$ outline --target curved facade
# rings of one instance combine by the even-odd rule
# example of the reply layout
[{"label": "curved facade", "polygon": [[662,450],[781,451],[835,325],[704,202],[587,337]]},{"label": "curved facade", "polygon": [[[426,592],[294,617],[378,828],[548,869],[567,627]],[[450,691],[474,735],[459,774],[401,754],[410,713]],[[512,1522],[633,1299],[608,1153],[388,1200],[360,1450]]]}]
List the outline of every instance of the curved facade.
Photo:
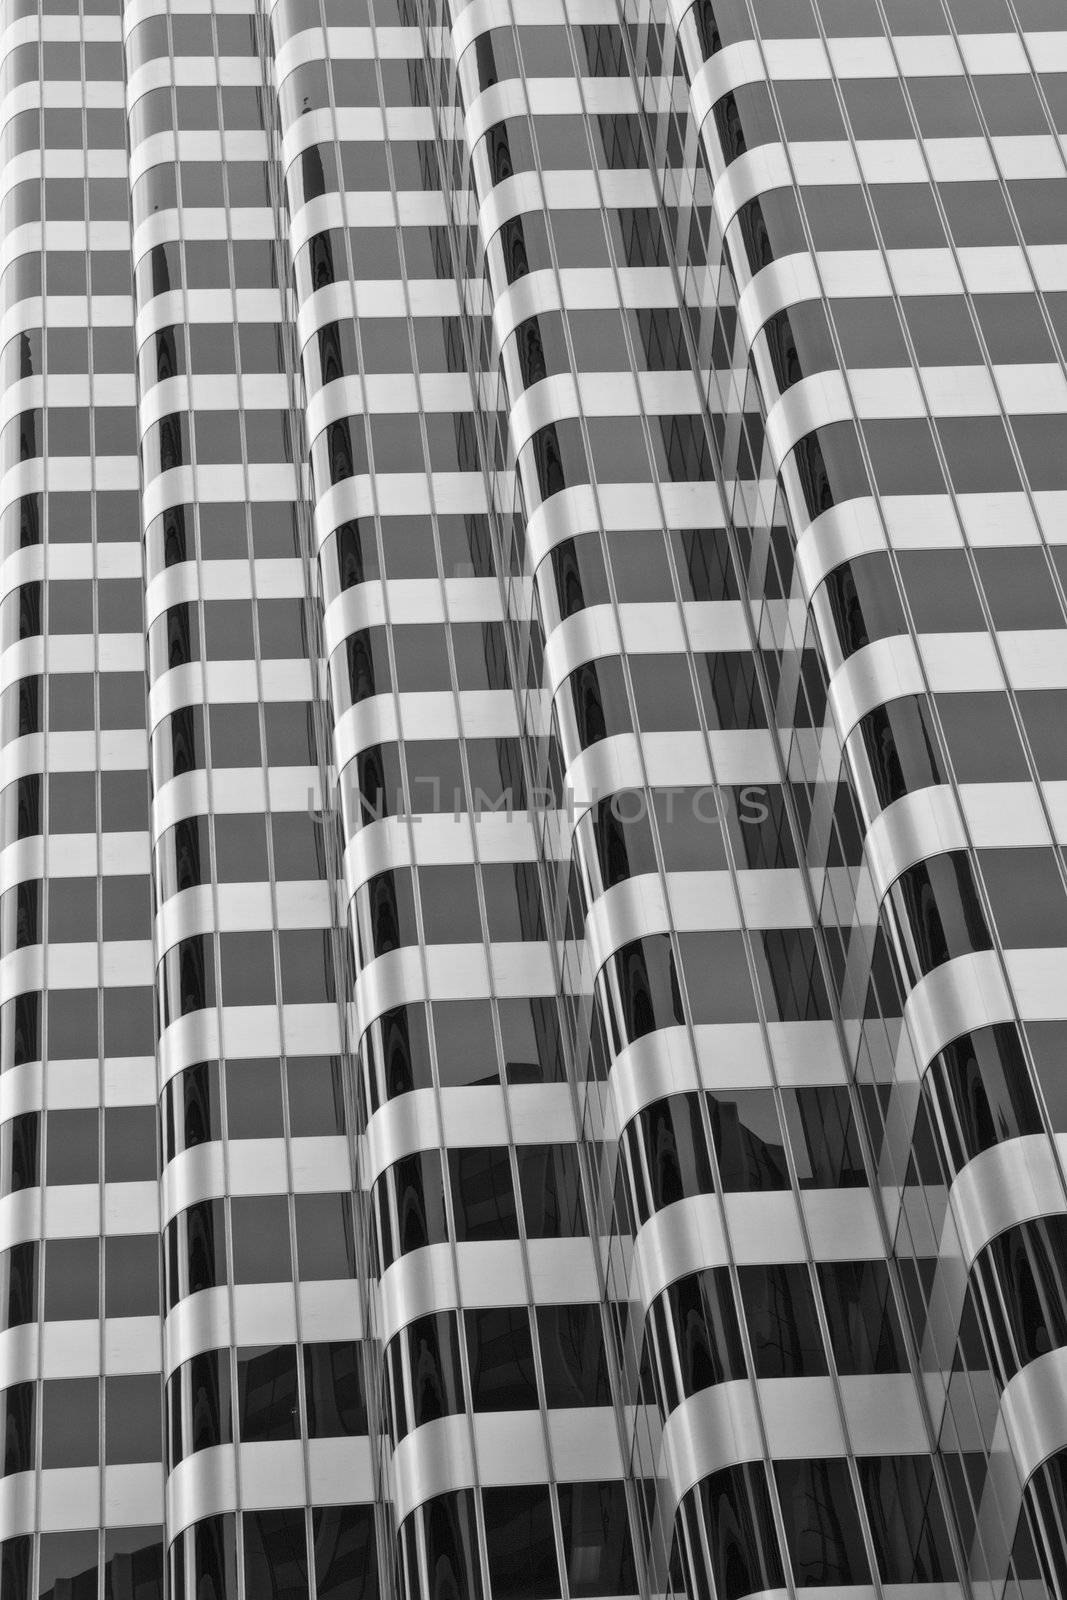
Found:
[{"label": "curved facade", "polygon": [[1067,32],[1058,0],[90,0],[0,0],[0,1403],[0,1600],[732,1600],[830,1589],[836,1598],[1055,1597],[1067,1584],[1067,1067],[1067,668],[1067,369]]}]

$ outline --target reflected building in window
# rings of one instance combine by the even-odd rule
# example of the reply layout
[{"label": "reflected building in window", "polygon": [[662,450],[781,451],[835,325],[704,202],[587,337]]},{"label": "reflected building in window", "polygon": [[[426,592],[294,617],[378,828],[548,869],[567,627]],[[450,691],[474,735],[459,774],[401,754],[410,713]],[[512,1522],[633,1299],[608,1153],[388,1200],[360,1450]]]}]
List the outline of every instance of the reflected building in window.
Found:
[{"label": "reflected building in window", "polygon": [[913,1600],[1051,1600],[1067,1590],[1067,556],[1067,18],[1056,0],[0,0],[0,1548],[0,1600],[723,1600],[814,1591]]}]

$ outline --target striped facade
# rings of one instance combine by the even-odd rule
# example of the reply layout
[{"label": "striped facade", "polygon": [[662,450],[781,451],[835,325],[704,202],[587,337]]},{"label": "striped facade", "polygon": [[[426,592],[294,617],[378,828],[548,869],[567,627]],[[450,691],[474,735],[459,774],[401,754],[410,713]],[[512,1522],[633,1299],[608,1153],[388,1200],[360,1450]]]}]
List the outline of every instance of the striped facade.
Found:
[{"label": "striped facade", "polygon": [[1067,16],[1055,0],[115,0],[0,0],[0,1600],[806,1600],[1053,1600],[1067,1588]]}]

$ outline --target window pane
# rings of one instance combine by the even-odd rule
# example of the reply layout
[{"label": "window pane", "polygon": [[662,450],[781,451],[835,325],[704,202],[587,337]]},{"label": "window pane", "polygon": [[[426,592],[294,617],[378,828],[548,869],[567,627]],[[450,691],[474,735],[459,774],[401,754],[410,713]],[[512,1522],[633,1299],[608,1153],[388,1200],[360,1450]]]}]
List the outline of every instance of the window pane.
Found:
[{"label": "window pane", "polygon": [[817,1269],[828,1321],[831,1345],[838,1371],[843,1374],[854,1374],[908,1371],[908,1364],[886,1263],[873,1261],[819,1263]]},{"label": "window pane", "polygon": [[894,1457],[886,1458],[861,1458],[858,1465],[881,1577],[887,1583],[949,1582],[956,1577],[949,1538],[931,1462],[927,1457]]},{"label": "window pane", "polygon": [[244,1559],[246,1587],[249,1594],[270,1595],[273,1600],[308,1600],[307,1547],[305,1533],[305,1515],[303,1509],[252,1512],[244,1513]]},{"label": "window pane", "polygon": [[238,1399],[240,1439],[246,1443],[299,1437],[299,1416],[295,1346],[285,1346],[238,1350],[237,1358]]},{"label": "window pane", "polygon": [[483,1490],[487,1552],[493,1600],[549,1600],[561,1592],[552,1522],[550,1497],[548,1487],[523,1487]]},{"label": "window pane", "polygon": [[311,1437],[336,1437],[366,1433],[366,1417],[363,1405],[358,1346],[353,1342],[307,1344],[304,1348],[305,1383],[308,1415],[308,1432]]},{"label": "window pane", "polygon": [[776,1462],[775,1470],[786,1533],[786,1541],[797,1585],[826,1586],[867,1583],[869,1575],[859,1517],[847,1466],[844,1460]]},{"label": "window pane", "polygon": [[826,1372],[826,1361],[816,1316],[815,1304],[807,1268],[802,1265],[778,1265],[743,1266],[739,1271],[742,1298],[752,1344],[757,1377],[792,1377],[820,1375]]},{"label": "window pane", "polygon": [[378,1600],[377,1544],[375,1534],[373,1505],[314,1507],[312,1514],[312,1535],[318,1600]]},{"label": "window pane", "polygon": [[466,1326],[473,1406],[475,1410],[501,1411],[534,1408],[538,1403],[528,1311],[525,1306],[486,1309],[466,1313]]}]

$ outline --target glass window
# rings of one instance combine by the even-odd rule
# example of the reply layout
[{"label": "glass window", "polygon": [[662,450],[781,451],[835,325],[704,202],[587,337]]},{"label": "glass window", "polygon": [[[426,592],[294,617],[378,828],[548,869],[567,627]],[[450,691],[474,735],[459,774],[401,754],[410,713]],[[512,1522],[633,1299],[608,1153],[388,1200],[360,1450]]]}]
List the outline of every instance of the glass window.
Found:
[{"label": "glass window", "polygon": [[[737,931],[683,934],[678,937],[682,968],[685,974],[690,1007],[695,1024],[751,1021],[756,1019],[754,991],[743,938]],[[663,1020],[682,1020],[681,1015]]]},{"label": "glass window", "polygon": [[[1033,1053],[1037,1079],[1041,1089],[1053,1131],[1057,1133],[1067,1132],[1067,1033],[1062,1023],[1048,1022],[1031,1022],[1026,1025],[1026,1035]],[[1022,1098],[1025,1107],[1029,1100],[1028,1086]],[[1020,1131],[1032,1131],[1023,1124]],[[1014,1087],[1014,1074],[1010,1080]]]},{"label": "glass window", "polygon": [[162,1448],[161,1425],[161,1388],[158,1374],[110,1376],[105,1379],[105,1456],[108,1464],[158,1462],[161,1458]]},{"label": "glass window", "polygon": [[669,1384],[667,1399],[671,1410],[680,1400],[717,1383],[745,1377],[746,1367],[739,1323],[728,1267],[706,1269],[679,1279],[664,1292],[661,1302],[667,1318],[662,1325],[661,1358]]},{"label": "glass window", "polygon": [[157,1114],[154,1106],[128,1106],[124,1107],[107,1107],[104,1114],[104,1182],[141,1182],[154,1180],[157,1175],[157,1155],[156,1140]]},{"label": "glass window", "polygon": [[[270,1594],[280,1600],[308,1600],[308,1565],[304,1510],[300,1508],[243,1513],[245,1587],[249,1594]],[[237,1592],[219,1589],[218,1594]]]},{"label": "glass window", "polygon": [[515,1238],[518,1232],[515,1198],[508,1147],[489,1147],[452,1150],[448,1152],[455,1218],[456,1238],[461,1241],[469,1240]]},{"label": "glass window", "polygon": [[307,1343],[303,1349],[309,1437],[340,1437],[367,1433],[367,1423],[363,1401],[358,1346],[355,1342]]},{"label": "glass window", "polygon": [[301,1282],[352,1277],[355,1273],[353,1228],[350,1202],[347,1194],[300,1195],[294,1197],[299,1275]]},{"label": "glass window", "polygon": [[964,852],[949,852],[916,864],[897,879],[883,903],[883,914],[911,985],[940,965],[960,955],[991,948],[992,943],[968,857]]},{"label": "glass window", "polygon": [[148,818],[146,773],[142,772],[129,772],[101,772],[101,827],[103,831],[146,831]]},{"label": "glass window", "polygon": [[[0,1581],[6,1594],[10,1594],[18,1600],[29,1600],[30,1588],[30,1561],[34,1552],[34,1540],[27,1533],[15,1539],[6,1539],[0,1546]],[[46,1542],[53,1538],[53,1534],[45,1534],[41,1558],[45,1555]]]},{"label": "glass window", "polygon": [[790,1186],[784,1150],[784,1141],[774,1094],[769,1088],[728,1094],[707,1094],[707,1099],[721,1183],[724,1191],[779,1189]]},{"label": "glass window", "polygon": [[93,586],[91,580],[53,579],[48,583],[48,630],[50,634],[92,633],[93,629]]},{"label": "glass window", "polygon": [[506,1488],[482,1490],[490,1581],[494,1600],[549,1600],[560,1593],[560,1582],[552,1520],[550,1493],[547,1486],[511,1486]]},{"label": "glass window", "polygon": [[[434,1003],[433,1018],[439,1080],[443,1088],[499,1082],[499,1069],[491,1009],[483,1001],[442,1001]],[[405,1088],[424,1086],[413,1079],[390,1091],[397,1094]],[[427,1062],[426,1082],[430,1082]]]},{"label": "glass window", "polygon": [[1012,547],[1003,549],[985,549],[975,552],[978,570],[995,626],[998,630],[1018,628],[1063,628],[1064,615],[1053,588],[1047,559],[1041,549]]},{"label": "glass window", "polygon": [[867,1181],[860,1142],[850,1104],[848,1091],[843,1085],[783,1091],[783,1106],[800,1188],[820,1188],[863,1187]]},{"label": "glass window", "polygon": [[[1027,781],[1028,771],[1019,734],[1008,697],[998,690],[937,694],[936,704],[945,740],[957,780],[961,783],[981,783],[1001,781]],[[1005,590],[1010,605],[1011,586],[1009,582]]]},{"label": "glass window", "polygon": [[786,1541],[795,1581],[800,1586],[830,1586],[868,1583],[869,1572],[860,1520],[846,1460],[841,1459],[775,1462],[775,1472],[785,1527]]},{"label": "glass window", "polygon": [[[743,1596],[782,1587],[784,1578],[763,1463],[750,1463],[720,1470],[698,1484],[683,1501],[683,1518],[702,1522],[711,1558],[712,1575],[718,1600],[742,1600]],[[692,1592],[698,1592],[707,1577],[695,1572]]]},{"label": "glass window", "polygon": [[317,1600],[378,1600],[377,1545],[373,1505],[315,1506],[312,1511],[312,1534]]},{"label": "glass window", "polygon": [[104,1534],[104,1600],[121,1600],[121,1587],[127,1576],[139,1600],[163,1600],[164,1586],[164,1547],[162,1527],[141,1526],[132,1528],[106,1528]]},{"label": "glass window", "polygon": [[740,1267],[739,1272],[741,1296],[747,1322],[757,1377],[795,1377],[824,1375],[827,1368],[808,1269],[802,1264],[769,1264]]},{"label": "glass window", "polygon": [[888,553],[874,552],[854,559],[835,568],[824,581],[814,603],[818,608],[820,595],[824,595],[832,617],[834,634],[843,661],[872,641],[907,632],[907,620],[894,582]]},{"label": "glass window", "polygon": [[468,1311],[465,1318],[472,1401],[475,1411],[507,1411],[537,1407],[538,1399],[528,1312],[525,1306]]},{"label": "glass window", "polygon": [[[212,748],[216,752],[215,763],[231,767],[260,766],[261,756],[258,709],[253,705],[228,704],[211,704],[209,714]],[[271,720],[267,711],[268,754],[270,758]]]},{"label": "glass window", "polygon": [[223,933],[218,936],[222,979],[220,999],[225,1004],[232,1006],[271,1005],[275,1000],[275,985],[273,940],[270,932],[243,932],[239,933]]},{"label": "glass window", "polygon": [[[41,1465],[43,1469],[93,1466],[99,1463],[99,1410],[98,1379],[86,1378],[45,1380],[42,1386],[42,1426]],[[159,1415],[158,1379],[152,1412],[157,1419]],[[158,1459],[160,1445],[157,1439],[155,1452]]]},{"label": "glass window", "polygon": [[0,1392],[0,1420],[3,1430],[3,1450],[0,1474],[5,1477],[24,1472],[32,1472],[34,1464],[35,1430],[35,1383],[24,1382],[9,1386]]},{"label": "glass window", "polygon": [[515,1147],[527,1238],[581,1237],[587,1232],[577,1151],[574,1145],[545,1144]]},{"label": "glass window", "polygon": [[[36,1241],[12,1247],[0,1253],[0,1312],[4,1317],[8,1327],[24,1326],[38,1315],[38,1247]],[[58,1276],[63,1279],[63,1265],[61,1261]],[[85,1314],[80,1310],[73,1314],[80,1316]],[[95,1309],[88,1314],[96,1315]]]},{"label": "glass window", "polygon": [[230,1354],[228,1349],[204,1351],[193,1357],[182,1367],[182,1386],[188,1393],[190,1422],[189,1451],[194,1452],[233,1441]]},{"label": "glass window", "polygon": [[[968,79],[961,75],[957,77],[908,77],[908,90],[922,135],[926,138],[959,137],[979,137],[981,126],[972,98]],[[933,18],[937,31],[941,31],[943,19]]]},{"label": "glass window", "polygon": [[[938,424],[938,431],[952,485],[959,491],[968,493],[1013,491],[1019,487],[1019,477],[1002,418],[940,418]],[[1006,599],[1005,615],[1010,616],[1011,596],[1010,591]],[[1038,598],[1047,584],[1047,578],[1037,591]]]},{"label": "glass window", "polygon": [[829,1000],[814,936],[808,929],[783,928],[765,930],[754,938],[756,961],[765,1003],[772,1017],[779,1021],[828,1020],[830,1016]]},{"label": "glass window", "polygon": [[[660,477],[672,483],[714,481],[715,474],[703,421],[695,414],[660,416],[652,438],[653,453]],[[644,463],[643,438],[635,429],[620,435],[613,433],[610,422],[606,418],[603,424],[597,424],[597,436],[611,452],[616,465],[611,476],[600,466],[599,475],[602,481],[625,481],[644,480],[647,474]],[[624,454],[627,443],[630,450],[628,463]],[[590,436],[593,441],[593,424],[590,424]]]},{"label": "glass window", "polygon": [[1067,470],[1062,449],[1062,416],[1050,416],[1021,415],[1012,419],[1013,431],[1031,487],[1036,491],[1063,489],[1067,483]]},{"label": "glass window", "polygon": [[[429,1087],[433,1083],[428,1034],[424,1007],[398,1007],[380,1016],[365,1033],[361,1048],[363,1072],[368,1088],[368,1101],[372,1111],[389,1099],[417,1088]],[[444,1007],[448,1014],[458,1005],[469,1018],[478,1008],[473,1004],[454,1002]],[[448,1050],[447,1035],[438,1039],[439,1059],[442,1048]],[[462,1030],[457,1048],[462,1053],[468,1036]],[[441,1007],[435,1007],[435,1033],[442,1027],[436,1016]],[[442,1082],[450,1081],[442,1068]]]},{"label": "glass window", "polygon": [[545,935],[544,914],[536,866],[533,862],[487,863],[482,865],[481,875],[488,935],[493,942],[512,942],[543,939]]},{"label": "glass window", "polygon": [[1067,899],[1060,874],[1062,863],[1058,852],[1039,848],[979,850],[978,857],[997,932],[1006,948],[1026,948],[1067,945]]},{"label": "glass window", "polygon": [[383,1261],[386,1266],[398,1255],[447,1240],[448,1234],[440,1155],[436,1149],[405,1158],[395,1163],[377,1184],[375,1198]]},{"label": "glass window", "polygon": [[[915,347],[916,357],[920,365],[941,366],[958,366],[981,362],[981,353],[964,296],[935,296],[906,296],[900,301],[907,328]],[[919,80],[909,81],[909,89],[913,90]]]},{"label": "glass window", "polygon": [[589,470],[581,428],[576,418],[549,424],[537,430],[520,452],[520,462],[524,468],[524,477],[534,505],[563,490],[589,481]]},{"label": "glass window", "polygon": [[[65,1589],[78,1600],[89,1600],[97,1591],[97,1533],[86,1531],[43,1534],[40,1541],[38,1582],[37,1592],[43,1597],[61,1595]],[[32,1591],[25,1589],[17,1592],[20,1600]]]},{"label": "glass window", "polygon": [[46,1182],[50,1184],[77,1183],[96,1183],[99,1179],[99,1112],[95,1109],[63,1111],[49,1111],[46,1118]]},{"label": "glass window", "polygon": [[[974,295],[974,308],[993,363],[1048,362],[1054,359],[1048,332],[1037,297],[1027,294],[1002,292]],[[1031,95],[1036,94],[1031,81],[1021,75],[1017,78],[1003,79],[983,76],[974,80],[980,94],[986,85],[997,81],[1018,84],[1020,89]],[[1013,553],[1019,555],[1027,553],[1017,548]]]},{"label": "glass window", "polygon": [[698,722],[688,659],[682,655],[630,655],[629,662],[638,723],[643,732],[668,732],[696,728]]},{"label": "glass window", "polygon": [[213,822],[216,879],[220,883],[243,882],[264,882],[269,876],[264,819],[254,813],[240,813],[233,815],[216,815]]},{"label": "glass window", "polygon": [[[706,793],[693,789],[682,792],[673,787],[652,790],[650,809],[655,819],[666,872],[717,871],[727,869],[727,858],[719,808]],[[629,849],[635,834],[640,844],[638,860],[644,859],[643,826],[633,823],[622,830]],[[635,805],[644,800],[641,795],[620,796],[617,811],[626,803]],[[640,870],[653,870],[654,857],[650,842],[647,853],[648,865]],[[750,859],[749,866],[758,864]]]},{"label": "glass window", "polygon": [[191,1205],[167,1226],[165,1246],[165,1267],[168,1289],[168,1307],[172,1308],[181,1296],[216,1287],[225,1280],[227,1268],[227,1248],[223,1204],[220,1199]]},{"label": "glass window", "polygon": [[873,814],[908,792],[945,781],[946,775],[932,718],[925,699],[909,696],[891,701],[875,709],[862,719],[848,742],[864,806]]},{"label": "glass window", "polygon": [[913,130],[901,84],[893,78],[845,78],[841,86],[853,133],[857,139],[912,138]]},{"label": "glass window", "polygon": [[643,1109],[624,1131],[622,1143],[629,1169],[639,1223],[644,1223],[655,1211],[689,1196],[713,1192],[713,1177],[697,1095],[673,1095]]},{"label": "glass window", "polygon": [[574,538],[560,541],[537,570],[538,587],[544,613],[546,630],[550,632],[562,620],[589,606],[606,603],[609,596],[602,546],[598,534],[587,534]]},{"label": "glass window", "polygon": [[978,1258],[972,1271],[988,1305],[993,1325],[990,1343],[1006,1376],[1050,1350],[1067,1344],[1067,1320],[1059,1287],[1063,1277],[1067,1233],[1062,1216],[1052,1215],[1019,1224],[998,1235]]},{"label": "glass window", "polygon": [[[614,1052],[658,1029],[680,1023],[684,1020],[673,948],[667,935],[651,935],[621,947],[605,965],[597,980],[600,1002],[610,1026]],[[695,964],[686,970],[694,976],[699,975],[700,966]]]},{"label": "glass window", "polygon": [[325,1004],[334,1000],[333,938],[329,928],[315,929],[283,929],[278,935],[280,968],[282,975],[283,1001],[288,1006]]},{"label": "glass window", "polygon": [[1067,183],[1059,179],[1034,177],[1009,180],[1007,184],[1009,197],[1014,209],[1024,241],[1029,245],[1053,245],[1060,239],[1062,230],[1057,228],[1055,220],[1058,212],[1061,216],[1067,190]]},{"label": "glass window", "polygon": [[287,1063],[287,1078],[290,1130],[293,1137],[342,1135],[346,1129],[341,1063],[336,1057],[304,1057],[290,1057]]},{"label": "glass window", "polygon": [[240,1440],[245,1443],[297,1438],[300,1433],[297,1381],[296,1350],[292,1345],[239,1349],[237,1353],[238,1415]]},{"label": "glass window", "polygon": [[832,1350],[839,1373],[846,1375],[908,1371],[908,1364],[887,1266],[883,1261],[871,1261],[819,1263],[816,1268],[825,1306]]},{"label": "glass window", "polygon": [[153,1316],[159,1314],[159,1246],[155,1233],[143,1235],[106,1235],[104,1242],[105,1264],[105,1300],[104,1313],[106,1317]]},{"label": "glass window", "polygon": [[880,1575],[885,1583],[935,1583],[956,1581],[956,1571],[945,1519],[931,1463],[928,1457],[860,1457],[858,1464]]},{"label": "glass window", "polygon": [[[288,1281],[292,1275],[290,1256],[288,1202],[285,1196],[235,1197],[231,1203],[231,1221],[234,1259],[233,1264],[235,1283],[262,1283]],[[300,1196],[301,1200],[320,1200],[321,1196]]]},{"label": "glass window", "polygon": [[218,1064],[214,1063],[200,1063],[174,1076],[164,1090],[164,1159],[169,1160],[185,1149],[223,1136]]},{"label": "glass window", "polygon": [[427,1570],[433,1574],[441,1596],[450,1595],[467,1597],[471,1600],[481,1600],[482,1590],[472,1490],[462,1490],[438,1496],[424,1504],[420,1513],[423,1527]]},{"label": "glass window", "polygon": [[781,79],[774,82],[774,91],[788,140],[795,141],[841,140],[845,138],[844,124],[833,85],[830,81]]},{"label": "glass window", "polygon": [[938,184],[938,193],[946,212],[953,240],[959,247],[992,246],[1014,244],[1016,240],[1015,230],[1000,184],[992,180],[973,182],[942,182]]},{"label": "glass window", "polygon": [[536,1310],[537,1326],[540,1344],[546,1403],[550,1407],[603,1406],[611,1403],[606,1353],[599,1306],[595,1304],[538,1306]]},{"label": "glass window", "polygon": [[[553,996],[532,996],[527,998],[504,999],[497,1002],[501,1033],[505,1073],[509,1083],[566,1082],[561,1024],[557,1003]],[[520,1187],[524,1182],[522,1175],[522,1157],[520,1153]],[[549,1179],[548,1197],[551,1202],[552,1186]],[[523,1186],[524,1203],[527,1191]]]},{"label": "glass window", "polygon": [[[463,1410],[465,1405],[459,1346],[459,1326],[455,1313],[445,1312],[419,1318],[404,1330],[402,1341],[408,1356],[411,1390],[411,1417],[410,1426],[414,1427]],[[407,1432],[407,1419],[402,1414],[400,1432]],[[403,1399],[398,1394],[398,1405],[403,1408]]]},{"label": "glass window", "polygon": [[1013,1025],[999,1024],[958,1037],[933,1059],[923,1079],[923,1090],[953,1172],[957,1172],[975,1156],[999,1141],[1041,1131],[1041,1119],[1018,1033]]},{"label": "glass window", "polygon": [[[307,703],[297,701],[284,703],[268,703],[264,705],[267,762],[271,766],[294,766],[315,765],[317,761],[312,706]],[[258,729],[254,736],[255,758],[252,762],[252,744],[253,736],[251,728],[247,736],[249,740],[248,758],[254,765],[258,758]]]},{"label": "glass window", "polygon": [[24,1112],[16,1117],[11,1117],[0,1125],[0,1195],[16,1194],[19,1189],[33,1189],[40,1181],[40,1112]]},{"label": "glass window", "polygon": [[854,426],[850,423],[833,423],[824,426],[800,440],[787,459],[782,471],[783,483],[795,481],[797,498],[806,506],[808,515],[812,520],[823,511],[849,499],[869,494],[870,487],[866,469],[859,448]]},{"label": "glass window", "polygon": [[763,332],[778,388],[783,394],[795,383],[822,371],[832,370],[838,365],[824,310],[820,302],[808,301],[790,307],[778,313],[763,326]]},{"label": "glass window", "polygon": [[[94,681],[92,675],[76,673],[51,673],[48,679],[49,730],[53,732],[62,731],[90,731],[94,725]],[[40,730],[39,715],[29,714],[25,695],[20,700],[20,733]]]},{"label": "glass window", "polygon": [[929,424],[925,419],[894,419],[887,420],[871,419],[864,423],[864,435],[870,455],[876,485],[882,494],[938,494],[944,492],[944,478]]}]

